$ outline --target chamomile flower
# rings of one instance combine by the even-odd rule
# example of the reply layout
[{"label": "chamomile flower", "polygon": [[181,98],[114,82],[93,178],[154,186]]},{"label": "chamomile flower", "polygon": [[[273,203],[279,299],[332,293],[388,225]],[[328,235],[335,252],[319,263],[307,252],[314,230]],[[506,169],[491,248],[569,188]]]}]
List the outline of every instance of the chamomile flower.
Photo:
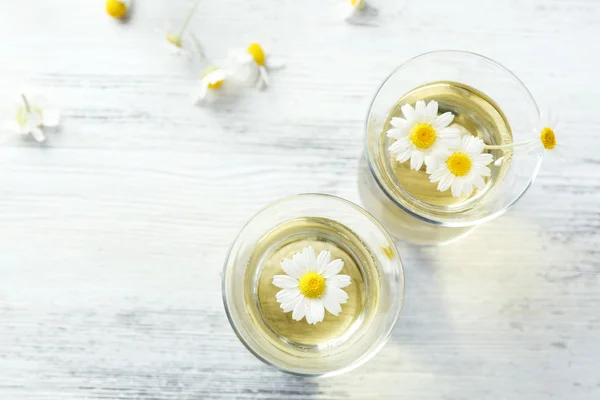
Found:
[{"label": "chamomile flower", "polygon": [[261,90],[269,86],[269,80],[268,71],[271,69],[280,68],[281,66],[271,62],[268,55],[261,44],[254,42],[245,48],[232,50],[229,54],[229,62],[233,77],[245,84],[254,85]]},{"label": "chamomile flower", "polygon": [[558,115],[548,112],[542,114],[533,132],[534,137],[524,148],[531,153],[540,153],[556,155],[560,158],[561,154],[561,146],[557,143],[556,134],[562,127]]},{"label": "chamomile flower", "polygon": [[451,189],[453,197],[459,197],[462,195],[470,195],[473,191],[474,187],[481,190],[485,187],[485,182],[483,178],[491,176],[491,169],[486,166],[493,161],[493,156],[487,153],[483,153],[485,144],[481,139],[470,135],[463,136],[459,147],[446,153],[440,160],[437,167],[431,174],[429,178],[431,182],[438,182],[437,190],[442,191]]},{"label": "chamomile flower", "polygon": [[168,46],[173,53],[177,55],[183,55],[188,56],[192,55],[189,49],[187,49],[188,45],[184,39],[186,31],[199,3],[199,0],[196,0],[192,6],[192,7],[186,16],[186,18],[180,29],[176,30],[168,29],[165,31],[161,31],[168,44]]},{"label": "chamomile flower", "polygon": [[209,67],[203,75],[200,83],[201,85],[200,91],[196,99],[196,104],[203,104],[211,101],[215,99],[218,89],[219,91],[225,82],[227,75],[224,70],[220,69],[216,67]]},{"label": "chamomile flower", "polygon": [[131,0],[106,0],[105,7],[107,13],[112,17],[116,19],[121,19],[125,18],[130,8],[131,4]]},{"label": "chamomile flower", "polygon": [[44,128],[57,128],[60,122],[60,114],[57,108],[49,106],[46,100],[40,96],[33,97],[30,99],[23,94],[21,94],[22,101],[15,105],[13,114],[11,119],[4,122],[3,127],[15,133],[22,135],[29,135],[34,138],[37,142],[43,142],[47,139],[44,132]]},{"label": "chamomile flower", "polygon": [[281,266],[286,275],[277,275],[273,277],[273,285],[282,289],[276,295],[276,300],[285,313],[292,312],[292,318],[296,321],[300,321],[305,317],[308,324],[316,324],[323,321],[325,314],[325,310],[336,316],[342,311],[341,304],[347,303],[348,295],[342,288],[349,286],[352,279],[346,275],[338,275],[344,265],[343,261],[339,259],[331,261],[331,253],[323,250],[316,258],[314,249],[310,246],[304,248],[301,253],[297,253],[290,259],[285,259],[281,262]]},{"label": "chamomile flower", "polygon": [[410,159],[410,168],[416,170],[420,170],[424,162],[429,172],[436,167],[437,156],[448,148],[457,146],[460,141],[460,129],[449,127],[453,120],[454,116],[450,111],[438,116],[438,103],[432,99],[428,104],[421,100],[416,103],[415,108],[408,104],[401,107],[404,118],[392,117],[391,124],[394,128],[387,130],[387,136],[395,140],[389,148],[389,150],[398,162],[404,162]]}]

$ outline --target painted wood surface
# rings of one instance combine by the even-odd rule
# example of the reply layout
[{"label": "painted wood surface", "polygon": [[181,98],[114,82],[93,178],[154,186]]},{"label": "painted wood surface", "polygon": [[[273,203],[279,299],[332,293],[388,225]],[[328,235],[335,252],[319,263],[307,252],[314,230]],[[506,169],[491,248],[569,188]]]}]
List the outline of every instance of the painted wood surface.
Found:
[{"label": "painted wood surface", "polygon": [[[63,109],[61,132],[51,133],[47,147],[11,136],[0,144],[0,399],[449,399],[599,399],[600,391],[600,124],[595,103],[600,95],[600,2],[593,0],[416,1],[372,0],[380,14],[362,26],[344,24],[337,16],[338,1],[204,0],[190,25],[216,63],[224,60],[228,49],[255,39],[266,43],[288,66],[272,75],[272,87],[264,92],[247,91],[214,109],[195,108],[191,101],[198,88],[197,72],[169,54],[158,28],[180,22],[193,0],[136,1],[131,21],[121,25],[105,15],[102,0],[1,1],[0,6],[0,101],[10,103],[23,87],[35,87]],[[568,148],[566,164],[546,162],[536,184],[514,208],[458,243],[438,248],[417,248],[400,244],[406,272],[406,300],[398,326],[386,348],[364,367],[336,378],[315,380],[287,376],[260,363],[239,342],[228,325],[220,298],[220,272],[228,247],[243,224],[262,207],[279,198],[302,192],[330,193],[357,202],[356,167],[362,148],[362,121],[374,89],[395,65],[422,52],[443,48],[469,49],[500,61],[522,78],[542,105],[558,109],[569,129],[561,138]]]}]

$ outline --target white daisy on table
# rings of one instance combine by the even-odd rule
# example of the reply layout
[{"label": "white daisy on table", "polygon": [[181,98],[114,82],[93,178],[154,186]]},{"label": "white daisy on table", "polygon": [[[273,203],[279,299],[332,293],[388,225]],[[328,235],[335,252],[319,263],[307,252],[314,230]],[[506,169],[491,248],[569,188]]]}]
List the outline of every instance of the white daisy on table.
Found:
[{"label": "white daisy on table", "polygon": [[296,321],[300,321],[305,317],[308,324],[316,324],[323,321],[325,314],[325,310],[336,316],[342,311],[341,304],[346,304],[349,295],[341,288],[351,285],[351,278],[346,275],[339,275],[344,266],[343,260],[337,259],[331,261],[331,252],[322,250],[316,258],[314,249],[310,246],[304,248],[302,252],[296,253],[291,259],[285,259],[281,262],[281,266],[286,275],[277,275],[273,277],[273,285],[282,289],[276,295],[276,300],[285,313],[292,312],[292,318]]},{"label": "white daisy on table", "polygon": [[197,104],[202,104],[213,101],[216,97],[217,93],[221,88],[225,82],[227,75],[224,70],[216,67],[211,67],[206,70],[202,76],[200,83],[201,87],[195,102]]},{"label": "white daisy on table", "polygon": [[561,158],[561,147],[556,141],[556,132],[563,128],[558,115],[549,111],[542,114],[534,130],[533,134],[534,136],[530,143],[524,146],[525,150],[531,153],[539,153],[550,154],[559,158]]},{"label": "white daisy on table", "polygon": [[25,94],[21,94],[21,102],[16,104],[10,120],[4,121],[3,126],[5,129],[21,135],[29,135],[34,138],[37,142],[45,142],[46,136],[44,132],[44,128],[57,128],[60,122],[60,114],[57,108],[50,106],[45,98],[41,96],[33,96],[29,99]]},{"label": "white daisy on table", "polygon": [[428,104],[421,100],[416,103],[415,108],[408,104],[401,107],[404,118],[393,117],[391,121],[392,128],[387,131],[387,136],[395,140],[388,150],[394,155],[397,161],[401,163],[410,160],[410,169],[419,170],[425,162],[428,172],[436,167],[437,156],[448,148],[457,146],[460,141],[460,129],[449,127],[455,117],[450,111],[438,116],[438,103],[432,99]]},{"label": "white daisy on table", "polygon": [[181,27],[177,30],[168,29],[165,31],[160,31],[164,36],[168,44],[168,46],[173,53],[177,55],[182,55],[189,56],[193,53],[188,48],[189,46],[184,39],[188,27],[200,1],[201,0],[196,0],[188,13],[184,22]]},{"label": "white daisy on table", "polygon": [[231,50],[229,54],[229,68],[232,72],[232,77],[245,84],[254,85],[261,90],[268,87],[270,83],[268,73],[269,70],[283,67],[284,65],[272,62],[261,44],[254,42],[244,48]]},{"label": "white daisy on table", "polygon": [[451,189],[453,197],[459,197],[462,195],[470,195],[473,191],[474,187],[481,190],[485,187],[485,182],[483,178],[491,176],[491,169],[486,166],[493,161],[493,156],[487,153],[483,153],[485,144],[481,139],[470,135],[463,136],[459,147],[452,151],[447,152],[445,156],[441,157],[439,164],[436,169],[432,172],[429,178],[431,182],[438,182],[438,190],[443,191]]}]

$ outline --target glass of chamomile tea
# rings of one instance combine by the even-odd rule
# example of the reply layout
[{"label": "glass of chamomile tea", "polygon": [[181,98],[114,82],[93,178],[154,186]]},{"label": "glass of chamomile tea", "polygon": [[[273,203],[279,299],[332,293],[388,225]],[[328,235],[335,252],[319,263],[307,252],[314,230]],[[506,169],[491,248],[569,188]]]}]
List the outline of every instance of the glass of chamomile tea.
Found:
[{"label": "glass of chamomile tea", "polygon": [[242,343],[259,359],[285,372],[299,375],[320,377],[338,374],[359,366],[370,358],[386,343],[397,320],[403,302],[404,281],[402,264],[393,240],[379,223],[368,213],[354,204],[336,197],[317,194],[303,194],[284,199],[274,203],[254,216],[241,231],[232,246],[225,263],[222,281],[222,292],[226,312],[233,329]]},{"label": "glass of chamomile tea", "polygon": [[395,238],[418,244],[433,245],[446,243],[461,237],[478,225],[501,215],[525,193],[535,178],[542,160],[541,154],[532,154],[511,146],[531,137],[532,128],[539,115],[538,106],[528,89],[511,71],[491,59],[470,52],[445,50],[421,54],[395,69],[380,86],[371,103],[365,122],[364,154],[359,164],[358,185],[363,205]]}]

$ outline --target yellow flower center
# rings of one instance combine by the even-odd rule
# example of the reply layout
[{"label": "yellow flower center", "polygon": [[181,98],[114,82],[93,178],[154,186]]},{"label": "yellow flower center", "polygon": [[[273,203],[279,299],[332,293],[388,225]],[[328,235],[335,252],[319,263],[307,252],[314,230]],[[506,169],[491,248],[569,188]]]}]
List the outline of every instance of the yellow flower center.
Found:
[{"label": "yellow flower center", "polygon": [[127,12],[127,7],[123,2],[116,0],[107,0],[105,5],[107,13],[114,18],[120,19],[124,17]]},{"label": "yellow flower center", "polygon": [[167,41],[176,46],[177,47],[182,48],[181,36],[171,33],[168,33],[166,37]]},{"label": "yellow flower center", "polygon": [[[25,126],[27,124],[28,120],[28,114],[27,110],[25,106],[21,106],[17,111],[16,119],[17,123],[21,126]],[[31,110],[32,112],[40,116],[40,118],[43,118],[43,112],[40,108],[31,106]]]},{"label": "yellow flower center", "polygon": [[[224,81],[224,79],[220,79],[218,80],[207,84],[208,89],[217,89],[223,85]],[[206,70],[202,76],[202,78],[204,78],[214,71],[218,70],[218,68],[214,68],[214,67]]]},{"label": "yellow flower center", "polygon": [[260,66],[264,66],[265,64],[265,59],[266,59],[264,51],[260,45],[260,44],[256,43],[252,43],[248,46],[247,51],[253,58],[256,63]]},{"label": "yellow flower center", "polygon": [[326,280],[319,274],[315,272],[308,272],[301,277],[299,281],[299,290],[305,297],[313,299],[314,298],[318,298],[322,296],[325,290],[326,286]]},{"label": "yellow flower center", "polygon": [[458,176],[464,176],[468,174],[472,166],[472,162],[470,158],[465,154],[461,152],[456,152],[450,156],[446,162],[449,170],[453,175]]},{"label": "yellow flower center", "polygon": [[436,139],[436,133],[432,126],[428,124],[424,123],[419,123],[412,128],[411,132],[410,139],[415,146],[420,149],[426,149],[432,146]]},{"label": "yellow flower center", "polygon": [[545,127],[541,132],[540,138],[545,149],[549,150],[553,149],[556,145],[556,139],[554,131],[550,128],[549,127]]},{"label": "yellow flower center", "polygon": [[363,1],[364,0],[351,0],[351,6],[358,8],[362,5]]}]

